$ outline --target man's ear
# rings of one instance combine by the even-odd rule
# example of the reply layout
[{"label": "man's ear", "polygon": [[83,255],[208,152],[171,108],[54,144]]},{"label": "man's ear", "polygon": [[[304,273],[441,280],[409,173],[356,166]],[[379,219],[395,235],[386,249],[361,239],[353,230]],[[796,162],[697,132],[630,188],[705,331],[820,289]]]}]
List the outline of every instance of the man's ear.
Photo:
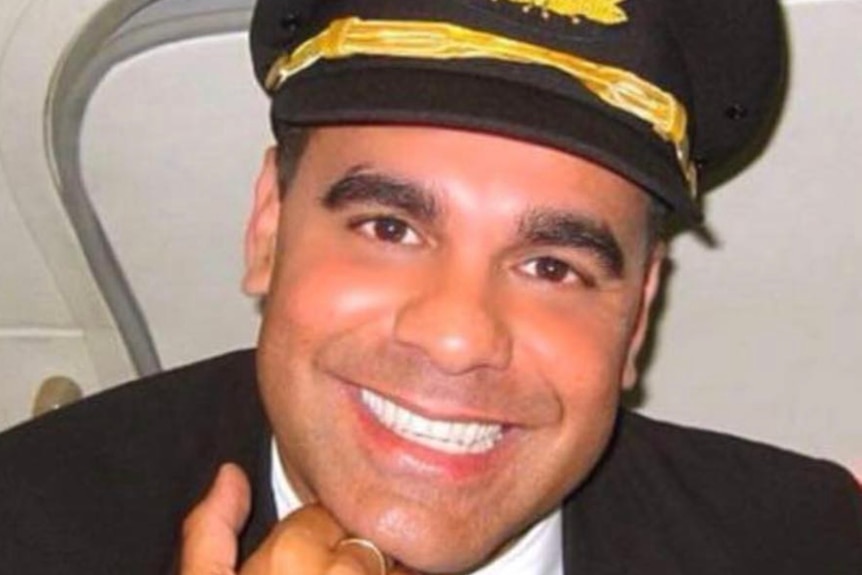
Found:
[{"label": "man's ear", "polygon": [[662,273],[668,246],[663,242],[657,242],[649,257],[638,315],[630,343],[622,378],[623,389],[631,389],[636,384],[638,377],[638,357],[649,330],[652,306],[659,291],[662,281]]},{"label": "man's ear", "polygon": [[277,164],[277,156],[275,148],[269,148],[265,153],[262,167],[255,186],[254,203],[246,226],[245,239],[245,271],[242,284],[243,290],[250,295],[262,296],[268,292],[275,264],[276,243],[281,205]]}]

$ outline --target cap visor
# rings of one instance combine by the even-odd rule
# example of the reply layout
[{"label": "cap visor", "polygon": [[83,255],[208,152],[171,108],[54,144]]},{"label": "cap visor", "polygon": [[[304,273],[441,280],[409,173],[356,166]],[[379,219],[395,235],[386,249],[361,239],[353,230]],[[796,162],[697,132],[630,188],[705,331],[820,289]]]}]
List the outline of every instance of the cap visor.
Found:
[{"label": "cap visor", "polygon": [[625,177],[669,205],[685,222],[700,221],[700,212],[692,200],[670,144],[664,146],[649,126],[636,127],[609,111],[600,103],[589,105],[591,96],[584,91],[584,102],[498,78],[434,69],[366,66],[362,68],[341,67],[293,77],[273,98],[272,120],[297,125],[313,125],[369,123],[419,124],[465,129],[501,135],[552,147],[588,159]]}]

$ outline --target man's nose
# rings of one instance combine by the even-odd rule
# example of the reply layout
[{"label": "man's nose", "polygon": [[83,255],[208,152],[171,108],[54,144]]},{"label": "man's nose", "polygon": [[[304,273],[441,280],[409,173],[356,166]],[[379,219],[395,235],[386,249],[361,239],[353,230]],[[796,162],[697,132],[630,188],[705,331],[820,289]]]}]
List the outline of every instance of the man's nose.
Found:
[{"label": "man's nose", "polygon": [[499,297],[495,297],[488,278],[475,277],[480,274],[439,274],[431,281],[422,286],[416,294],[402,305],[397,314],[394,330],[394,337],[398,343],[418,349],[443,372],[454,375],[468,372],[477,368],[489,368],[502,369],[508,366],[512,351],[512,342]]}]

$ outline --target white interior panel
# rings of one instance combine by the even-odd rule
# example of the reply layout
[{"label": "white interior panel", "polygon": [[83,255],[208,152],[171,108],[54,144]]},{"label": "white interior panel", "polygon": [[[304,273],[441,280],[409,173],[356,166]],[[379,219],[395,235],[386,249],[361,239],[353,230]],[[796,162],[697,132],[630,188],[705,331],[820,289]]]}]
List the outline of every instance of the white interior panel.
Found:
[{"label": "white interior panel", "polygon": [[679,420],[729,430],[857,464],[862,464],[862,352],[862,190],[859,183],[859,155],[862,150],[862,60],[858,56],[858,32],[862,27],[862,1],[794,4],[789,20],[794,56],[789,101],[776,138],[763,160],[738,179],[709,197],[708,216],[719,244],[712,249],[688,235],[674,245],[675,266],[655,362],[646,379],[647,411]]},{"label": "white interior panel", "polygon": [[103,389],[133,375],[122,343],[92,278],[63,207],[53,178],[45,137],[45,108],[52,75],[68,44],[104,0],[1,0],[0,5],[0,259],[0,378],[0,429],[27,418],[40,381],[49,375],[63,375],[74,378],[88,391]]},{"label": "white interior panel", "polygon": [[4,45],[6,40],[11,35],[11,31],[19,20],[28,0],[3,0],[0,4],[0,45]]},{"label": "white interior panel", "polygon": [[0,162],[0,257],[3,261],[0,265],[0,337],[7,331],[33,328],[41,326],[48,328],[71,327],[74,323],[55,283],[53,276],[24,221],[10,191]]},{"label": "white interior panel", "polygon": [[88,191],[145,315],[165,368],[238,347],[254,345],[258,319],[254,302],[240,294],[243,226],[252,200],[253,183],[265,149],[270,143],[267,102],[253,81],[244,34],[228,34],[170,44],[150,50],[113,68],[93,95],[84,119],[81,143],[82,170]]}]

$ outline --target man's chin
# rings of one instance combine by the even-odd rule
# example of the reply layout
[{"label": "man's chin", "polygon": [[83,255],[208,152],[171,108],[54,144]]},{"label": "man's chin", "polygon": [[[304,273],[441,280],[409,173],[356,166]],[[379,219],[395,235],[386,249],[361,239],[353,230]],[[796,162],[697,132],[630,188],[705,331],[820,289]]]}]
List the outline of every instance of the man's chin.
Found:
[{"label": "man's chin", "polygon": [[455,574],[473,571],[497,556],[501,549],[507,548],[511,539],[517,539],[488,533],[488,526],[476,525],[470,533],[464,534],[464,522],[459,522],[458,528],[441,525],[433,529],[428,529],[426,524],[424,529],[378,530],[377,534],[371,537],[381,548],[385,552],[398,562],[411,570],[425,574]]},{"label": "man's chin", "polygon": [[495,554],[492,552],[476,556],[471,554],[453,554],[451,549],[441,552],[441,547],[431,553],[421,553],[409,552],[405,555],[393,554],[392,557],[401,565],[414,572],[429,575],[433,574],[450,575],[472,572],[490,561]]}]

